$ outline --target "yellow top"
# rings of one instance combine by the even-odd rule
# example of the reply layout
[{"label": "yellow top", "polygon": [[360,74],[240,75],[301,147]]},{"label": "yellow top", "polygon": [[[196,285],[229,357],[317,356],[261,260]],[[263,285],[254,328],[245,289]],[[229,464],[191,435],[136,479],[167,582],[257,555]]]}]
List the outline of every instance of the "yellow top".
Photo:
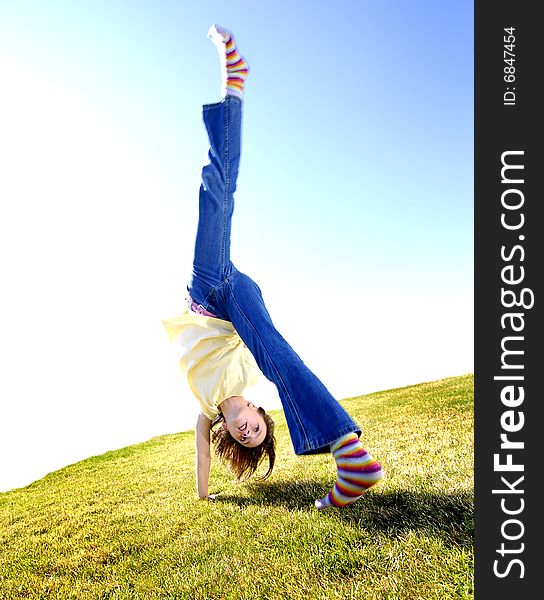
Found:
[{"label": "yellow top", "polygon": [[253,356],[235,330],[233,324],[229,321],[197,314],[186,308],[182,314],[162,321],[171,342],[175,345],[182,371],[186,374],[189,385],[200,404],[202,413],[212,420],[220,411],[218,405],[228,397],[243,395],[245,389],[257,382],[260,372]]}]

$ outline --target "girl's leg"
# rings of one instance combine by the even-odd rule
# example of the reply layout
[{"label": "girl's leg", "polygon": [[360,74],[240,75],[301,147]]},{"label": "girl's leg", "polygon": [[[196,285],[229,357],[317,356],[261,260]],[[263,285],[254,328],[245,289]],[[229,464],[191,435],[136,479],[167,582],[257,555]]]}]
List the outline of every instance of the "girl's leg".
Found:
[{"label": "girl's leg", "polygon": [[223,98],[219,103],[203,105],[203,119],[209,139],[208,163],[202,168],[202,181],[199,193],[199,219],[196,237],[192,277],[188,290],[192,298],[204,308],[223,318],[229,318],[216,301],[216,293],[232,269],[230,258],[230,244],[231,222],[234,205],[234,195],[240,160],[242,111],[242,97],[244,82],[248,72],[247,63],[237,53],[233,37],[221,28],[212,26],[209,33],[218,49],[222,64]]},{"label": "girl's leg", "polygon": [[221,318],[228,318],[220,308],[215,300],[216,291],[221,285],[231,269],[230,256],[230,242],[231,222],[234,205],[233,195],[235,188],[240,156],[241,100],[228,94],[221,102],[203,106],[203,118],[211,145],[208,154],[209,162],[202,168],[202,181],[199,193],[199,218],[195,244],[192,278],[189,288],[189,293],[194,300]]},{"label": "girl's leg", "polygon": [[258,365],[265,376],[276,385],[283,406],[295,453],[300,455],[324,452],[328,452],[331,444],[341,436],[351,432],[362,433],[358,426],[276,329],[264,303],[259,287],[250,277],[234,269],[221,291],[221,300],[226,306],[229,316],[236,330],[255,358]]},{"label": "girl's leg", "polygon": [[276,385],[281,400],[293,445],[296,454],[311,454],[331,451],[337,464],[338,477],[334,487],[326,497],[315,502],[317,507],[342,506],[354,502],[384,475],[380,463],[372,458],[359,442],[360,428],[275,328],[264,303],[260,289],[252,279],[233,268],[220,293],[221,299],[236,330],[250,350],[263,374]]}]

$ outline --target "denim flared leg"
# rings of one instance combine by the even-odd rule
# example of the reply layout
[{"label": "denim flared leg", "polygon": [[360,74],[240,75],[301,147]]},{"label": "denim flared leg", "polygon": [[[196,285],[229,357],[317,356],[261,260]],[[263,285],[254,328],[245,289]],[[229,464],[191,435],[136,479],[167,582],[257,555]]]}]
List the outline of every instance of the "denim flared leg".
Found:
[{"label": "denim flared leg", "polygon": [[242,116],[242,102],[239,98],[227,95],[220,103],[204,105],[203,118],[210,142],[209,161],[203,168],[199,197],[199,219],[195,246],[192,279],[188,289],[193,299],[219,317],[230,321],[255,358],[263,374],[276,385],[282,404],[296,455],[329,451],[329,445],[345,433],[362,431],[316,376],[306,365],[276,329],[265,306],[260,289],[253,280],[236,269],[230,260],[230,243],[231,223],[234,206],[234,195],[240,160]]},{"label": "denim flared leg", "polygon": [[221,301],[225,303],[230,318],[236,330],[254,356],[259,367],[265,376],[275,384],[281,400],[294,449],[296,454],[310,454],[330,451],[330,444],[346,433],[355,431],[359,435],[361,430],[349,415],[276,329],[264,303],[260,288],[250,277],[234,269],[227,279],[220,291]]},{"label": "denim flared leg", "polygon": [[202,169],[202,179],[199,192],[199,218],[196,237],[191,284],[187,287],[191,297],[205,308],[224,319],[229,319],[216,301],[216,291],[233,268],[230,258],[230,246],[231,224],[234,205],[234,195],[239,168],[241,145],[242,103],[240,99],[228,94],[221,102],[203,105],[203,119],[209,139],[208,163]]}]

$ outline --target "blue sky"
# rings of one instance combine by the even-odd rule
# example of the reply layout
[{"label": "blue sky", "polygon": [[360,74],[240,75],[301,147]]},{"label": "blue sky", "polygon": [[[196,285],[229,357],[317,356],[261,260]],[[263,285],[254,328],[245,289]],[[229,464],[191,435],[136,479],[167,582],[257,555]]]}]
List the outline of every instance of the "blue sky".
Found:
[{"label": "blue sky", "polygon": [[[2,436],[6,448],[19,448],[21,464],[0,463],[0,490],[24,484],[51,470],[92,454],[192,426],[196,408],[176,369],[160,328],[160,319],[176,314],[183,302],[196,228],[199,173],[207,150],[200,114],[201,104],[219,100],[219,70],[216,52],[205,33],[213,21],[232,29],[251,70],[245,93],[242,161],[233,231],[233,261],[258,281],[278,328],[338,398],[470,372],[473,368],[473,7],[471,2],[388,1],[237,3],[234,8],[223,2],[21,1],[0,4],[1,139],[0,222],[3,286],[0,353],[7,371],[0,392],[6,407]],[[272,386],[265,382],[253,392],[264,407],[280,406]]]}]

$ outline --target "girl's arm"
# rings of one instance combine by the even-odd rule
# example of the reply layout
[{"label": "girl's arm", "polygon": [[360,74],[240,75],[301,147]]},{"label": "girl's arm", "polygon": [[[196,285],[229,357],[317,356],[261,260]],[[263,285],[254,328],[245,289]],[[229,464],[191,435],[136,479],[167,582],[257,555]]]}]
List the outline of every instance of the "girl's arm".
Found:
[{"label": "girl's arm", "polygon": [[211,462],[210,443],[210,439],[211,421],[204,414],[200,413],[197,420],[195,437],[196,447],[196,478],[197,492],[200,499],[208,499],[208,490],[210,466]]}]

